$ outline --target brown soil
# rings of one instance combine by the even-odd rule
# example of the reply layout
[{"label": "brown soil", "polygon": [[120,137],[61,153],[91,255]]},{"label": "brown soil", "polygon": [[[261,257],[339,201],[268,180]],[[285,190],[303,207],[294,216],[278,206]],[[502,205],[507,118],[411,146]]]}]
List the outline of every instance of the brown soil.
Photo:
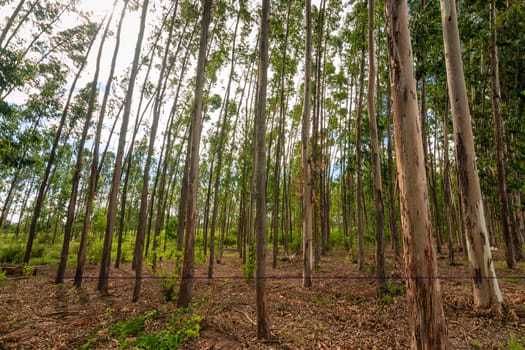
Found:
[{"label": "brown soil", "polygon": [[[408,349],[408,326],[402,280],[395,277],[403,275],[399,269],[389,269],[392,290],[398,289],[402,295],[377,298],[374,279],[363,274],[359,273],[344,251],[333,251],[322,259],[321,269],[315,272],[314,286],[310,291],[301,287],[302,260],[297,258],[292,262],[279,261],[279,267],[275,270],[268,266],[267,294],[270,323],[274,340],[267,342],[257,341],[255,331],[255,287],[253,282],[247,283],[239,266],[239,259],[233,251],[226,251],[222,264],[215,264],[215,280],[206,280],[207,265],[197,265],[191,314],[206,316],[201,325],[200,337],[184,344],[185,349]],[[0,284],[0,349],[77,349],[90,339],[94,341],[91,349],[119,349],[119,340],[109,332],[108,328],[115,323],[164,306],[163,312],[168,314],[176,308],[165,302],[158,278],[144,278],[140,302],[131,303],[134,280],[129,264],[125,264],[120,270],[113,270],[109,295],[103,296],[95,292],[97,279],[85,279],[80,290],[73,288],[71,278],[62,285],[53,284],[54,267],[39,267],[35,276],[6,277]],[[525,272],[522,266],[517,270],[497,269],[505,301],[503,313],[473,310],[468,267],[464,262],[459,266],[449,267],[444,256],[439,257],[441,276],[455,276],[441,279],[451,349],[506,349],[511,335],[525,345]],[[149,326],[148,330],[162,329],[165,318],[160,318]],[[86,276],[97,276],[97,266],[88,266]],[[163,268],[173,268],[164,263]]]}]

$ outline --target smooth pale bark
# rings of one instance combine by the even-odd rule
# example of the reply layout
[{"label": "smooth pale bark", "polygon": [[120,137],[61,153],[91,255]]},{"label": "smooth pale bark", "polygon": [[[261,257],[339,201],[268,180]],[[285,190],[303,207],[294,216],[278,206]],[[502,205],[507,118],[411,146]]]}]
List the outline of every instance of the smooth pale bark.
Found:
[{"label": "smooth pale bark", "polygon": [[375,79],[376,73],[374,55],[374,19],[375,11],[374,0],[368,0],[368,47],[369,71],[367,97],[371,151],[371,161],[373,176],[375,219],[376,251],[376,272],[378,288],[378,293],[384,293],[387,289],[385,277],[384,232],[384,207],[383,203],[380,153],[378,137],[377,122],[375,114],[374,101]]},{"label": "smooth pale bark", "polygon": [[177,303],[178,307],[186,307],[191,303],[194,268],[194,243],[196,227],[196,220],[198,187],[199,155],[202,127],[202,116],[206,55],[209,25],[211,20],[211,14],[212,0],[204,0],[200,35],[199,50],[196,71],[195,96],[192,113],[190,140],[191,150],[187,159],[189,161],[187,206],[186,211],[186,224],[184,251],[184,257],[180,287],[179,297]]},{"label": "smooth pale bark", "polygon": [[102,258],[98,282],[97,286],[97,290],[105,294],[108,292],[108,283],[111,260],[111,250],[116,220],[117,206],[117,202],[122,172],[122,166],[127,130],[129,123],[135,83],[138,72],[141,49],[144,35],[146,18],[149,0],[144,0],[142,7],[140,26],[139,33],[137,39],[125,102],[115,163],[108,202],[107,218]]},{"label": "smooth pale bark", "polygon": [[[464,76],[461,52],[455,0],[440,0],[446,63],[448,87],[452,113],[455,138],[456,156],[460,197],[462,205],[463,224],[465,231],[467,243],[467,250],[473,278],[473,285],[474,303],[476,307],[486,308],[499,305],[502,301],[502,297],[496,276],[492,259],[480,185],[476,164],[476,159],[470,113]],[[506,253],[514,255],[512,250]]]},{"label": "smooth pale bark", "polygon": [[254,168],[256,187],[256,215],[255,219],[256,241],[256,303],[257,325],[257,339],[269,339],[271,336],[266,304],[266,234],[267,228],[266,187],[266,117],[267,75],[269,56],[268,52],[269,40],[270,0],[262,0],[261,27],[261,35],[259,45],[259,64],[257,98],[255,113],[255,168]]},{"label": "smooth pale bark", "polygon": [[306,30],[305,57],[304,94],[301,141],[302,145],[301,161],[302,169],[302,181],[303,241],[303,287],[308,288],[312,288],[313,251],[312,240],[312,180],[311,171],[312,167],[310,155],[309,138],[310,131],[311,97],[311,67],[312,45],[312,38],[311,1],[306,0],[305,10]]},{"label": "smooth pale bark", "polygon": [[407,1],[387,0],[385,4],[385,12],[388,37],[388,48],[391,77],[398,176],[400,192],[401,218],[403,233],[405,264],[405,272],[407,276],[407,306],[410,337],[410,345],[412,349],[448,349],[448,337],[438,276],[437,262],[432,240],[432,229],[422,141],[417,99],[416,84],[414,76],[412,50],[408,19],[408,10]]}]

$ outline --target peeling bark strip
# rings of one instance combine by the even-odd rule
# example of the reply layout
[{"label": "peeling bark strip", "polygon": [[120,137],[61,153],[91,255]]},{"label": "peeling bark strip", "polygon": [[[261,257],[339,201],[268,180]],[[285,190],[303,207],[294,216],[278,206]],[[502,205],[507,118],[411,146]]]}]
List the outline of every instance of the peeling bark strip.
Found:
[{"label": "peeling bark strip", "polygon": [[[407,1],[386,0],[385,8],[391,76],[397,161],[403,235],[406,274],[413,276],[438,276],[437,262],[432,241],[432,231],[428,193],[422,143],[414,74],[410,34],[408,23],[408,12]],[[407,280],[407,302],[412,349],[448,349],[448,337],[444,314],[439,279],[413,278]]]},{"label": "peeling bark strip", "polygon": [[476,164],[476,160],[470,114],[462,61],[455,0],[440,0],[444,45],[446,59],[447,77],[453,120],[455,139],[458,179],[464,228],[466,233],[468,255],[473,275],[473,294],[475,307],[488,308],[494,306],[499,307],[502,298],[491,257],[487,227],[485,219],[481,189]]}]

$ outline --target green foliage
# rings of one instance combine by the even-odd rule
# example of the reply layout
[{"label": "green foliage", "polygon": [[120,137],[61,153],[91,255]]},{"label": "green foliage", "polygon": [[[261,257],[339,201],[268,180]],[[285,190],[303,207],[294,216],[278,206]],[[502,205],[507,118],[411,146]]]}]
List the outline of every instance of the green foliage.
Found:
[{"label": "green foliage", "polygon": [[12,243],[7,245],[0,248],[0,263],[18,264],[22,263],[25,251],[25,247],[20,243]]},{"label": "green foliage", "polygon": [[249,246],[248,257],[246,263],[241,265],[242,270],[243,270],[245,280],[248,284],[252,280],[254,275],[256,264],[256,259],[255,252],[256,254],[255,245],[253,244]]},{"label": "green foliage", "polygon": [[524,338],[520,341],[521,340],[517,339],[515,335],[511,333],[509,337],[509,340],[507,345],[507,349],[510,350],[524,350],[525,348],[525,338]]},{"label": "green foliage", "polygon": [[138,337],[134,345],[137,349],[159,349],[164,350],[177,349],[185,342],[190,339],[197,338],[199,335],[201,322],[204,318],[201,316],[195,316],[180,319],[177,314],[173,314],[170,318],[166,326],[162,331],[143,335]]},{"label": "green foliage", "polygon": [[[161,289],[166,301],[170,302],[174,300],[178,297],[177,293],[177,289],[176,289],[179,275],[175,272],[173,273],[169,273],[163,269],[157,271],[157,275],[161,280]],[[174,270],[177,271],[177,269]]]},{"label": "green foliage", "polygon": [[121,345],[125,345],[130,343],[126,338],[133,335],[134,336],[141,334],[143,330],[144,324],[146,320],[145,316],[140,316],[132,318],[117,323],[109,328],[110,333],[113,335],[118,336]]},{"label": "green foliage", "polygon": [[27,265],[23,267],[22,272],[24,276],[28,276],[32,275],[34,271],[35,271],[33,266],[32,266]]},{"label": "green foliage", "polygon": [[4,280],[7,272],[4,270],[0,270],[0,281]]},{"label": "green foliage", "polygon": [[201,249],[197,249],[195,252],[194,259],[195,264],[200,264],[206,261],[206,257]]},{"label": "green foliage", "polygon": [[100,263],[102,258],[102,252],[104,244],[102,240],[90,240],[87,251],[87,260],[91,263]]},{"label": "green foliage", "polygon": [[161,312],[158,310],[151,311],[141,316],[134,317],[117,323],[109,328],[110,334],[118,336],[120,344],[120,348],[147,349],[176,349],[186,341],[190,339],[198,337],[200,331],[200,327],[203,317],[196,315],[187,315],[185,309],[179,309],[178,311],[170,315],[165,326],[161,331],[149,333],[145,333],[144,329],[147,323],[152,320],[158,318]]},{"label": "green foliage", "polygon": [[229,234],[231,235],[226,235],[223,242],[224,246],[228,247],[235,246],[236,246],[237,242],[236,236]]},{"label": "green foliage", "polygon": [[302,247],[302,241],[300,237],[296,236],[294,236],[292,241],[290,245],[290,248],[293,253],[297,253],[301,251]]}]

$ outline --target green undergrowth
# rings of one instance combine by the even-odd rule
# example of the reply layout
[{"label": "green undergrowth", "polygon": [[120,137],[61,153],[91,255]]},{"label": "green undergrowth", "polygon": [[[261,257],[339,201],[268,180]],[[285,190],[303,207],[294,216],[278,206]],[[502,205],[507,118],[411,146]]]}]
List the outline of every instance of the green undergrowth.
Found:
[{"label": "green undergrowth", "polygon": [[[176,349],[189,340],[198,337],[203,319],[205,319],[201,316],[192,314],[186,309],[178,309],[172,313],[167,313],[164,308],[149,311],[142,315],[133,317],[118,322],[108,327],[109,334],[117,338],[120,345],[118,349],[158,349],[163,350]],[[94,334],[80,349],[86,350],[97,344],[97,338]],[[152,323],[158,324],[161,320],[165,320],[162,328],[153,330]]]},{"label": "green undergrowth", "polygon": [[520,339],[514,334],[510,334],[509,337],[509,341],[508,341],[506,349],[509,350],[525,350],[525,337],[523,337]]}]

